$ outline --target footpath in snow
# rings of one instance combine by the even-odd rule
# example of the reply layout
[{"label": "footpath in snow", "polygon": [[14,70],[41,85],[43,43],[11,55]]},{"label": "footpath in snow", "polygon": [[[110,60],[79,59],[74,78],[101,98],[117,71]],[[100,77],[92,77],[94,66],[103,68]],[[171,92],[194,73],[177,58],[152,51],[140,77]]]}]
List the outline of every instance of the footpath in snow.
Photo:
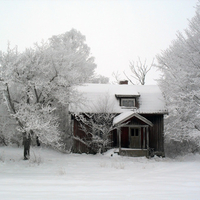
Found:
[{"label": "footpath in snow", "polygon": [[117,155],[110,151],[104,155],[66,154],[43,148],[31,148],[31,159],[27,161],[23,161],[23,149],[12,147],[0,147],[0,199],[5,200],[66,200],[66,199],[73,200],[119,200],[123,199],[125,200],[142,199],[147,200],[163,199],[200,200],[200,155],[189,155],[184,157],[180,157],[176,159],[162,158],[157,157],[150,159],[143,157],[138,158],[128,157],[122,157]]}]

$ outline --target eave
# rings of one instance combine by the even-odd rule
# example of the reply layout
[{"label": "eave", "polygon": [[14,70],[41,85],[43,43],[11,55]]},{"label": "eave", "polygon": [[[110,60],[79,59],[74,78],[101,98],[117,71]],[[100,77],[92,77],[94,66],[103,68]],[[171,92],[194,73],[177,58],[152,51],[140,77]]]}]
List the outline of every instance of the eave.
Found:
[{"label": "eave", "polygon": [[139,93],[138,95],[134,95],[120,94],[115,94],[115,97],[118,98],[131,98],[140,97]]}]

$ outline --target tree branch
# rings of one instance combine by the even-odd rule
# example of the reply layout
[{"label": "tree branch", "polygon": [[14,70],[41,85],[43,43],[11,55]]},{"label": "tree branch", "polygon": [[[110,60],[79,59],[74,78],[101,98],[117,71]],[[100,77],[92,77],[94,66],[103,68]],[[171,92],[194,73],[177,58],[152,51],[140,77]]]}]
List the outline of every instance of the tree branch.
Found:
[{"label": "tree branch", "polygon": [[134,86],[135,85],[131,79],[126,75],[125,71],[123,71],[124,74],[128,80],[129,82],[130,80],[130,84],[131,82]]},{"label": "tree branch", "polygon": [[[6,82],[6,90],[7,96],[4,92],[7,103],[7,105],[9,109],[11,112],[11,113],[16,114],[16,111],[13,103],[12,102],[12,101],[8,85]],[[17,121],[20,127],[23,128],[23,124],[22,123],[19,119],[20,118],[15,117],[15,118]]]},{"label": "tree branch", "polygon": [[[130,68],[133,74],[133,78],[134,78],[138,81],[139,81],[140,84],[143,85],[145,84],[145,79],[147,74],[151,69],[153,65],[154,61],[154,59],[153,59],[151,64],[149,67],[146,63],[146,59],[144,62],[145,63],[142,63],[140,58],[138,58],[138,62],[137,60],[136,65],[134,62],[130,62]],[[133,84],[133,83],[130,78],[128,78],[129,77],[125,74],[126,76],[129,80],[132,84]]]}]

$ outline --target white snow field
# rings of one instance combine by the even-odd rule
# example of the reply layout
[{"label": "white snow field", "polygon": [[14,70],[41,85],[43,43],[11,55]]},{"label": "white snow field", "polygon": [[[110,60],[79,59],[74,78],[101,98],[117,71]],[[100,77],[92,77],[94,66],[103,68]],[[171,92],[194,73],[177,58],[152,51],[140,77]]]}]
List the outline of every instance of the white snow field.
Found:
[{"label": "white snow field", "polygon": [[176,159],[162,158],[157,158],[148,159],[144,157],[137,158],[129,157],[122,157],[115,154],[111,157],[112,151],[107,152],[105,155],[67,154],[60,153],[55,151],[43,148],[31,148],[31,159],[25,162],[22,156],[23,152],[23,148],[7,147],[0,147],[0,199],[3,200],[82,200],[124,200],[143,199],[147,200],[164,199],[182,199],[194,200],[200,199],[200,155],[193,155],[182,157]]}]

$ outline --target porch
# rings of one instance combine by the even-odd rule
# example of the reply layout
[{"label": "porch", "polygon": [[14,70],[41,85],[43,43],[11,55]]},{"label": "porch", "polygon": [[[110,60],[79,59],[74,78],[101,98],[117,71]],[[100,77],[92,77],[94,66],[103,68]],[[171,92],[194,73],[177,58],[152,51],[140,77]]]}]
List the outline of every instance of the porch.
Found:
[{"label": "porch", "polygon": [[120,148],[122,149],[117,149],[113,152],[123,156],[137,157],[141,157],[144,156],[149,157],[149,151],[146,149],[140,149],[124,148]]},{"label": "porch", "polygon": [[117,126],[117,132],[114,138],[116,138],[117,147],[119,147],[117,151],[115,152],[119,154],[119,155],[126,156],[138,157],[143,156],[149,157],[151,153],[150,154],[149,141],[149,126],[153,126],[152,122],[151,122],[145,118],[138,114],[133,112],[126,112],[128,113],[123,113],[115,118],[114,124]]}]

